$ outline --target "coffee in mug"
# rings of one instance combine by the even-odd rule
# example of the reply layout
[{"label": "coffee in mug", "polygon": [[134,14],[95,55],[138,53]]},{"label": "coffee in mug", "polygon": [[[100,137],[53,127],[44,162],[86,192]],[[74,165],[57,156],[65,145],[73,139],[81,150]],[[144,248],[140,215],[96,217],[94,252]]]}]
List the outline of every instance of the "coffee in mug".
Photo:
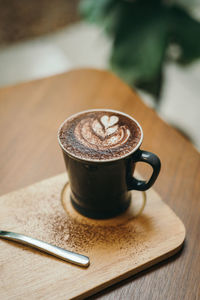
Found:
[{"label": "coffee in mug", "polygon": [[[107,218],[115,216],[121,213],[127,209],[130,203],[131,197],[130,190],[139,190],[144,191],[151,187],[155,181],[160,171],[160,160],[155,154],[145,151],[139,149],[143,139],[143,132],[141,126],[135,119],[128,115],[118,111],[106,109],[94,109],[81,112],[74,115],[65,120],[59,129],[58,136],[59,142],[62,149],[68,173],[71,192],[71,200],[74,207],[79,212],[84,215],[93,218]],[[138,180],[133,177],[136,162],[142,161],[151,165],[153,169],[152,177],[147,181]]]}]

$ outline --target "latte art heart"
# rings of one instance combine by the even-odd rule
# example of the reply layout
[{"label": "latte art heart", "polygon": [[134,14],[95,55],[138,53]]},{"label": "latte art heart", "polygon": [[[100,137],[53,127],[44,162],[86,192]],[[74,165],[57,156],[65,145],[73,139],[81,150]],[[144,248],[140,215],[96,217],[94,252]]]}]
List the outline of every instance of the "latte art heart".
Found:
[{"label": "latte art heart", "polygon": [[101,121],[105,128],[111,127],[112,126],[117,123],[118,123],[119,119],[117,116],[110,116],[110,117],[106,115],[105,115],[101,117]]},{"label": "latte art heart", "polygon": [[125,125],[119,126],[118,121],[119,123],[119,118],[116,116],[111,116],[103,115],[100,119],[94,118],[87,118],[79,122],[75,129],[74,133],[78,141],[87,147],[95,150],[97,149],[104,150],[112,148],[119,147],[126,143],[130,135],[130,130]]},{"label": "latte art heart", "polygon": [[105,138],[105,137],[111,135],[109,134],[113,134],[116,130],[117,132],[118,126],[119,125],[115,125],[111,127],[107,126],[109,125],[107,123],[106,126],[103,126],[99,121],[95,119],[91,126],[92,130],[100,137]]}]

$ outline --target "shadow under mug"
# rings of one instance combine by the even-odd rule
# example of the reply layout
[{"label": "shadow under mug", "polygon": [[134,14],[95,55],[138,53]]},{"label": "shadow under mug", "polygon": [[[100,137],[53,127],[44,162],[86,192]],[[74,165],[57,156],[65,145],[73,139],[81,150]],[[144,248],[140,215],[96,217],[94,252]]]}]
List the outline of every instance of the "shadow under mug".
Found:
[{"label": "shadow under mug", "polygon": [[[161,166],[160,159],[153,153],[139,149],[139,147],[129,155],[125,157],[116,159],[112,161],[87,161],[87,160],[74,157],[68,153],[62,145],[59,140],[62,150],[69,178],[71,193],[71,199],[73,207],[81,214],[87,217],[98,219],[104,219],[114,217],[124,212],[129,206],[131,199],[131,190],[145,191],[153,185],[159,174]],[[151,165],[153,171],[151,176],[148,181],[139,180],[134,177],[135,166],[137,162],[143,162]]]}]

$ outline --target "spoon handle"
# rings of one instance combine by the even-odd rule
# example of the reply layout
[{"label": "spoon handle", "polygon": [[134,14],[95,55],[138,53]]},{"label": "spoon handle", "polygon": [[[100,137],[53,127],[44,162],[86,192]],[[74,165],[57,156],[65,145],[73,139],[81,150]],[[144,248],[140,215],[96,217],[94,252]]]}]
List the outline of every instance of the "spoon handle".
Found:
[{"label": "spoon handle", "polygon": [[20,234],[12,232],[4,231],[0,231],[0,238],[2,238],[10,240],[21,243],[22,244],[30,246],[47,253],[57,257],[68,262],[84,267],[88,267],[90,262],[88,257],[77,253],[72,252],[56,246],[50,244],[37,239]]}]

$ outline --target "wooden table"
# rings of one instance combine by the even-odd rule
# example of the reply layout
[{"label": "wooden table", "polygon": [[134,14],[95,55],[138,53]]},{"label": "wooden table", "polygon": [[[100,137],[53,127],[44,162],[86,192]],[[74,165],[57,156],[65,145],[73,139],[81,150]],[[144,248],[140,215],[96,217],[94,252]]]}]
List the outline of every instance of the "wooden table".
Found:
[{"label": "wooden table", "polygon": [[[144,133],[144,140],[142,148],[156,153],[162,159],[162,171],[154,187],[164,200],[182,220],[186,227],[187,236],[183,250],[175,256],[143,272],[109,288],[96,295],[91,299],[131,299],[186,300],[200,299],[200,155],[191,144],[176,131],[159,118],[155,111],[146,106],[132,90],[109,72],[86,69],[81,69],[48,78],[0,89],[0,136],[1,140],[0,155],[0,195],[33,183],[40,180],[57,174],[65,170],[62,156],[57,141],[57,130],[61,122],[71,114],[84,109],[95,108],[111,108],[123,111],[135,117],[143,127]],[[138,169],[144,177],[149,170],[138,163]]]}]

